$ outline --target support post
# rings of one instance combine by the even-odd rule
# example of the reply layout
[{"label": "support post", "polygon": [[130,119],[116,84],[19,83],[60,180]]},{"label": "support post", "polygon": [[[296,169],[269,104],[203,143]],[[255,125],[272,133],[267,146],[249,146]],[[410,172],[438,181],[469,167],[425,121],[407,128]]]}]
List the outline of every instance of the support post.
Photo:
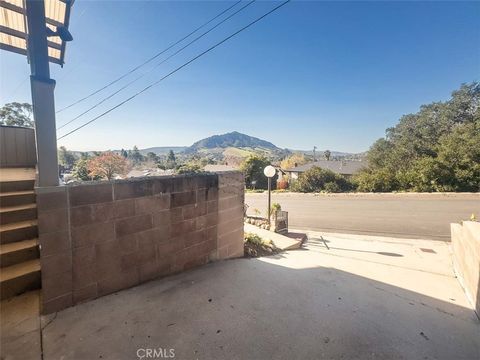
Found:
[{"label": "support post", "polygon": [[271,226],[271,177],[268,177],[268,208],[267,212],[268,216],[268,225]]},{"label": "support post", "polygon": [[26,8],[28,31],[28,54],[31,70],[31,82],[32,102],[35,125],[35,132],[37,152],[38,187],[58,186],[58,168],[54,95],[55,81],[50,78],[45,12],[44,0],[26,0]]}]

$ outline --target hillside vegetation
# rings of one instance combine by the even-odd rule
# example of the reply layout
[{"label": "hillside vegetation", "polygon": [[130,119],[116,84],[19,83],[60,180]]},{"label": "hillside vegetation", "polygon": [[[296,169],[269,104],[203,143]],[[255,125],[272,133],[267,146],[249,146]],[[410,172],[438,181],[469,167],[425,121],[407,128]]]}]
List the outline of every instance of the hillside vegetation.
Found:
[{"label": "hillside vegetation", "polygon": [[219,135],[215,135],[201,140],[196,142],[187,149],[190,151],[196,151],[200,149],[227,148],[227,147],[244,148],[265,148],[271,150],[281,150],[273,144],[267,141],[250,136],[235,131],[230,133]]},{"label": "hillside vegetation", "polygon": [[369,166],[356,177],[358,191],[394,191],[398,190],[411,191],[480,191],[480,83],[463,84],[460,89],[453,92],[450,100],[422,106],[417,113],[403,116],[395,127],[387,129],[385,137],[376,141],[369,150],[367,156]]}]

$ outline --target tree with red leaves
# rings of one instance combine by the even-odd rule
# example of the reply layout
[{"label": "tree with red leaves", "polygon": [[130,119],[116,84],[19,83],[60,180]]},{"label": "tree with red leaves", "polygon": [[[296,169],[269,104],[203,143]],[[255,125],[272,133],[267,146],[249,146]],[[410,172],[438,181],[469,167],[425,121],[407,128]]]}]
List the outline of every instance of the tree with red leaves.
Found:
[{"label": "tree with red leaves", "polygon": [[101,178],[105,178],[110,181],[115,175],[124,175],[127,171],[128,164],[126,159],[122,156],[109,151],[99,155],[88,160],[88,165],[87,165],[90,176],[98,176]]}]

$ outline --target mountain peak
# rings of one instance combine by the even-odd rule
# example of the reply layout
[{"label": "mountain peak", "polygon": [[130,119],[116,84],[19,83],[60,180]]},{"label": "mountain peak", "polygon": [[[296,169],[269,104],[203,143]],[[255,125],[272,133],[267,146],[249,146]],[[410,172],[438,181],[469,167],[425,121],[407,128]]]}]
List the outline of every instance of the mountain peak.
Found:
[{"label": "mountain peak", "polygon": [[216,135],[197,141],[187,150],[194,151],[204,148],[210,149],[215,148],[222,148],[233,147],[242,148],[242,147],[259,148],[257,147],[273,150],[278,150],[279,148],[273,144],[267,141],[254,137],[241,133],[237,131],[233,131],[225,134],[220,135]]}]

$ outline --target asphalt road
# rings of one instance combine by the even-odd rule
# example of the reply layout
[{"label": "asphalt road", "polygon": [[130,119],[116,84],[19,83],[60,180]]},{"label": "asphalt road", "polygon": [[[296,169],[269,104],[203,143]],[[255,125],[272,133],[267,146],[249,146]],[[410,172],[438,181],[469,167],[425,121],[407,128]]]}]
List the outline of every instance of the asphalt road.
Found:
[{"label": "asphalt road", "polygon": [[[329,232],[348,233],[419,239],[443,240],[450,241],[450,223],[469,219],[473,212],[480,219],[480,194],[380,194],[314,194],[272,193],[272,201],[280,204],[283,210],[289,211],[289,228]],[[265,215],[267,206],[267,193],[247,193],[245,201],[249,206],[248,213],[253,215],[255,207]]]}]

